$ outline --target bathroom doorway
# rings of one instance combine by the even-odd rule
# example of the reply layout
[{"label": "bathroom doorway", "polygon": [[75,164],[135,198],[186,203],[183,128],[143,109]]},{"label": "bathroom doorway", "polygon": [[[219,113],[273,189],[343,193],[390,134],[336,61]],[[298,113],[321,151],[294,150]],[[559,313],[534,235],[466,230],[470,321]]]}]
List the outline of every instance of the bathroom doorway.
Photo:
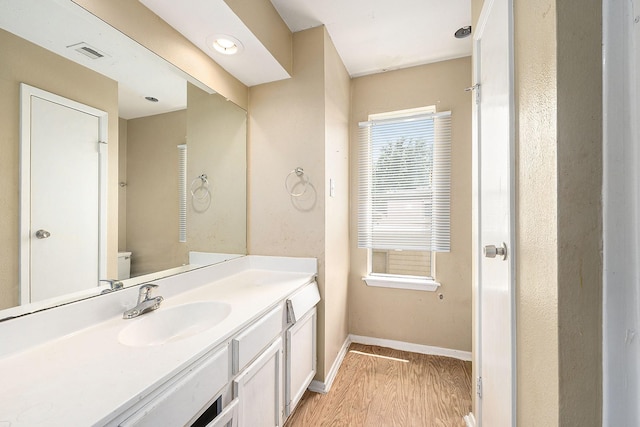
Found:
[{"label": "bathroom doorway", "polygon": [[107,113],[36,88],[21,84],[21,196],[20,303],[24,304],[58,297],[98,286],[106,265],[106,219]]}]

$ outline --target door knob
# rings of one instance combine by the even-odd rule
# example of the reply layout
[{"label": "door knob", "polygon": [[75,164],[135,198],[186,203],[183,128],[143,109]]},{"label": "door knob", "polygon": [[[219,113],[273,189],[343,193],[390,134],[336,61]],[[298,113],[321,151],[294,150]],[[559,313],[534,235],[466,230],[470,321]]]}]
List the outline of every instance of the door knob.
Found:
[{"label": "door knob", "polygon": [[488,245],[484,246],[483,251],[485,257],[490,258],[495,258],[496,256],[500,256],[504,260],[506,259],[507,255],[507,247],[505,243],[502,243],[502,245],[498,247],[494,245]]},{"label": "door knob", "polygon": [[37,231],[36,230],[35,237],[39,239],[44,239],[49,238],[51,234],[48,231],[41,229]]}]

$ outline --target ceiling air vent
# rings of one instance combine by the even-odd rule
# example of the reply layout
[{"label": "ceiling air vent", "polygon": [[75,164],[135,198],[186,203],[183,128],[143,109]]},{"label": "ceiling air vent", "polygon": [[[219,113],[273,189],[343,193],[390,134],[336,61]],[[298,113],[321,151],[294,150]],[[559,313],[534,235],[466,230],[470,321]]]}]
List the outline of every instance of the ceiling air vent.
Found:
[{"label": "ceiling air vent", "polygon": [[92,59],[98,59],[109,55],[91,46],[84,42],[80,43],[68,46],[66,47],[73,49],[82,54]]}]

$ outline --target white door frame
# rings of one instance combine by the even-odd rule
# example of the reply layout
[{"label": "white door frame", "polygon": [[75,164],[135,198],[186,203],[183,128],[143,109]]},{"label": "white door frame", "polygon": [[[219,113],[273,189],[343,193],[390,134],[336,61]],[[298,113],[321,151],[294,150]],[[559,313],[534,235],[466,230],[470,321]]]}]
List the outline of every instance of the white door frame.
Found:
[{"label": "white door frame", "polygon": [[[486,0],[483,6],[477,26],[474,30],[473,51],[473,81],[474,87],[472,125],[473,132],[472,155],[472,234],[473,258],[474,331],[473,332],[475,344],[473,354],[475,394],[474,415],[469,419],[475,421],[475,425],[482,426],[482,402],[477,393],[483,389],[477,380],[482,377],[482,353],[483,349],[481,321],[482,317],[481,288],[483,244],[492,242],[482,242],[481,237],[481,175],[480,140],[481,112],[478,107],[477,101],[481,95],[479,50],[480,46],[479,39],[482,37],[490,10],[497,1],[506,1],[508,5],[509,68],[509,130],[510,140],[509,144],[510,206],[510,237],[507,243],[508,251],[507,259],[511,273],[510,293],[509,298],[510,302],[511,336],[512,389],[511,396],[505,396],[510,399],[512,422],[514,426],[517,418],[516,405],[516,324],[515,303],[516,269],[516,249],[515,226],[516,213],[515,204],[516,189],[515,180],[515,112],[514,61],[513,0]],[[467,423],[474,426],[473,421]]]},{"label": "white door frame", "polygon": [[640,398],[640,347],[634,339],[634,332],[640,330],[640,315],[637,308],[640,303],[640,270],[637,259],[640,248],[640,223],[638,219],[640,211],[640,150],[638,146],[640,130],[636,120],[640,115],[640,79],[637,74],[640,69],[640,28],[636,20],[640,6],[640,0],[623,2],[610,0],[603,3],[603,281],[603,426],[610,427],[636,425],[640,419],[640,408],[637,403]]},{"label": "white door frame", "polygon": [[20,97],[21,101],[20,112],[21,121],[20,126],[20,235],[19,298],[21,306],[30,302],[30,255],[31,231],[30,227],[31,197],[30,190],[31,182],[31,101],[33,96],[80,111],[98,118],[99,128],[99,194],[99,265],[98,278],[106,278],[107,252],[107,162],[108,113],[32,86],[20,83]]}]

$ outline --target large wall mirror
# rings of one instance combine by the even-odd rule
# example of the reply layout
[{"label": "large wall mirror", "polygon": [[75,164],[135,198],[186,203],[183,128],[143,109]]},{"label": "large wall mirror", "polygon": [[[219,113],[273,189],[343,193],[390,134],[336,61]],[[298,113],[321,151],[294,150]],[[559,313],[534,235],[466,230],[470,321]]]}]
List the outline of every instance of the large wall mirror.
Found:
[{"label": "large wall mirror", "polygon": [[[105,279],[119,279],[127,286],[233,258],[246,253],[246,112],[73,3],[69,0],[2,0],[0,19],[0,151],[0,202],[3,213],[0,220],[0,320],[88,297],[97,296],[111,288]],[[58,159],[71,158],[61,140],[72,133],[71,119],[25,107],[28,90],[61,98],[106,113],[107,142],[96,152],[102,159],[95,174],[73,164],[59,167],[69,177],[53,185],[53,178],[58,178],[55,167],[41,174],[41,180],[49,184],[41,193],[31,192],[31,179],[25,173],[27,161],[36,162],[24,143],[28,118],[40,124],[37,117],[45,117],[56,126],[57,131],[39,131],[46,150],[38,164],[59,165]],[[52,244],[63,232],[56,227],[30,213],[38,202],[56,215],[70,232],[73,241],[68,247],[56,248],[57,260],[38,275],[46,280],[27,282],[36,263],[31,248],[39,244]],[[93,280],[77,279],[71,273],[79,263],[87,264],[79,255],[98,239],[103,248],[103,264]],[[92,208],[81,207],[80,200],[87,200],[83,187],[103,186],[107,195]],[[82,217],[102,214],[102,230],[74,232]],[[81,288],[62,291],[64,283],[81,282]],[[34,286],[49,286],[43,297],[37,297]]]}]

